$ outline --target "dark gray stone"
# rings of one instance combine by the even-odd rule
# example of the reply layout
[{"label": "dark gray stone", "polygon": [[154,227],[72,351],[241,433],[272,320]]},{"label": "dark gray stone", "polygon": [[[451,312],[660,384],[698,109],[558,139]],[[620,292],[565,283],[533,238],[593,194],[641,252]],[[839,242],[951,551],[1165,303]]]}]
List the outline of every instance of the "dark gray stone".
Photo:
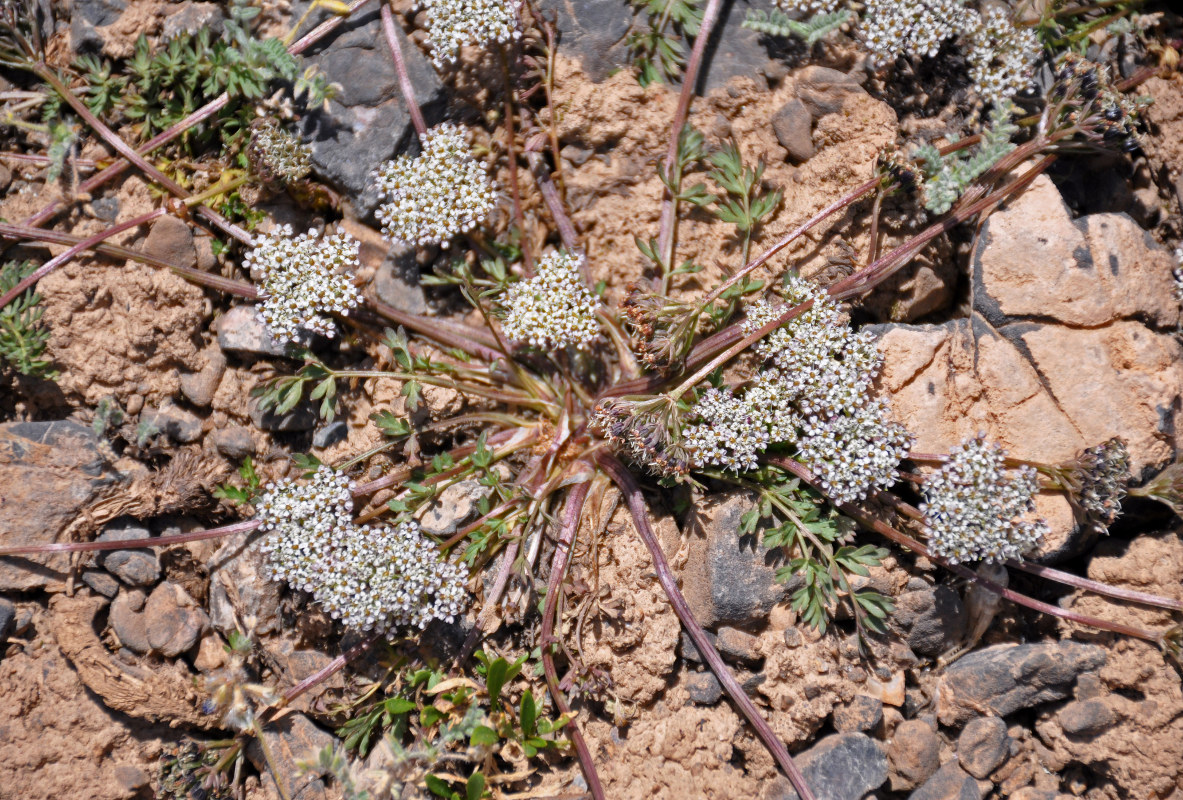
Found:
[{"label": "dark gray stone", "polygon": [[[381,30],[378,7],[371,6],[356,14],[308,52],[305,61],[320,68],[329,80],[339,83],[344,91],[324,110],[305,116],[303,134],[312,149],[312,160],[318,175],[348,194],[360,217],[367,217],[377,205],[377,195],[365,191],[371,171],[406,147],[414,139],[411,120],[400,94],[391,56]],[[409,78],[428,123],[441,112],[445,101],[444,85],[426,57],[406,37],[396,23]],[[297,19],[308,3],[295,3],[291,12]],[[327,15],[319,11],[313,21]]]},{"label": "dark gray stone", "polygon": [[116,196],[110,196],[94,199],[90,205],[90,209],[95,217],[106,222],[113,223],[118,217],[121,206],[120,199]]},{"label": "dark gray stone", "polygon": [[1102,733],[1116,723],[1117,718],[1112,708],[1101,699],[1090,699],[1081,701],[1073,701],[1064,706],[1057,714],[1057,720],[1065,733],[1071,736],[1089,737]]},{"label": "dark gray stone", "polygon": [[981,800],[982,794],[976,781],[962,769],[955,758],[946,763],[919,788],[910,794],[908,800]]},{"label": "dark gray stone", "polygon": [[776,555],[763,547],[760,541],[761,531],[743,538],[739,534],[741,516],[753,505],[751,496],[741,491],[723,494],[703,507],[692,535],[689,558],[681,576],[685,596],[698,621],[708,627],[730,623],[741,623],[765,618],[774,606],[789,596],[801,583],[797,577],[784,584],[776,582]]},{"label": "dark gray stone", "polygon": [[95,26],[103,26],[111,24],[117,20],[128,5],[125,0],[76,0],[72,4],[71,14],[73,18],[79,18]]},{"label": "dark gray stone", "polygon": [[763,657],[758,648],[759,641],[757,637],[744,631],[725,626],[717,629],[715,643],[721,655],[726,659],[746,665],[756,665]]},{"label": "dark gray stone", "polygon": [[1048,644],[1000,645],[973,652],[948,667],[940,682],[939,718],[943,725],[959,725],[988,711],[1001,716],[1069,696],[1077,676],[1084,672],[1097,669],[1106,662],[1106,652],[1102,647],[1069,641]]},{"label": "dark gray stone", "polygon": [[880,699],[866,695],[856,695],[847,703],[834,709],[833,715],[834,727],[840,732],[868,732],[876,729],[883,723],[883,704]]},{"label": "dark gray stone", "polygon": [[[144,587],[154,585],[160,576],[160,566],[158,558],[153,550],[117,550],[102,552],[98,559],[98,564],[127,584],[134,587]],[[98,538],[98,541],[123,541],[148,538],[152,535],[147,528],[143,527],[135,520],[121,519],[110,523]]]},{"label": "dark gray stone", "polygon": [[[825,737],[811,747],[794,757],[808,785],[813,791],[818,800],[858,800],[887,781],[888,768],[886,755],[880,744],[862,733],[840,733]],[[797,800],[798,794],[789,787],[787,791],[777,796],[786,800]]]},{"label": "dark gray stone", "polygon": [[686,682],[686,688],[691,700],[697,704],[707,706],[713,705],[719,701],[723,694],[723,690],[716,676],[710,671],[690,674]]},{"label": "dark gray stone", "polygon": [[143,614],[148,636],[148,642],[152,649],[166,658],[174,658],[191,649],[197,644],[201,636],[209,627],[210,620],[204,611],[200,609],[181,587],[166,581],[155,588],[146,601]]},{"label": "dark gray stone", "polygon": [[4,651],[3,641],[8,637],[14,626],[16,611],[15,605],[10,601],[4,598],[0,597],[0,656]]},{"label": "dark gray stone", "polygon": [[147,625],[143,611],[146,600],[144,593],[138,590],[132,591],[123,590],[110,605],[108,620],[112,629],[122,645],[128,649],[141,655],[149,652],[151,648],[148,638]]},{"label": "dark gray stone", "polygon": [[113,598],[117,595],[120,588],[120,583],[108,572],[101,570],[87,570],[82,575],[82,579],[84,583],[99,595],[109,598]]},{"label": "dark gray stone", "polygon": [[[108,450],[91,428],[72,421],[9,423],[0,426],[0,530],[7,546],[55,544],[87,508],[127,479],[113,468],[107,457]],[[29,591],[64,583],[70,557],[63,554],[0,557],[0,591]]]},{"label": "dark gray stone", "polygon": [[[695,644],[687,632],[683,630],[680,636],[680,652],[682,657],[688,661],[696,663],[705,663]],[[705,633],[709,641],[714,645],[716,638],[713,633],[706,631]]]},{"label": "dark gray stone", "polygon": [[295,346],[308,346],[312,340],[311,334],[301,330],[295,345],[289,345],[278,341],[272,336],[265,323],[252,305],[240,305],[232,308],[219,318],[214,324],[217,332],[218,344],[223,351],[236,352],[259,355],[286,357],[294,356]]},{"label": "dark gray stone", "polygon": [[545,16],[553,13],[562,51],[567,57],[578,58],[584,71],[595,82],[603,81],[618,69],[624,68],[630,63],[630,54],[626,39],[633,21],[634,8],[627,0],[541,0],[539,7]]},{"label": "dark gray stone", "polygon": [[772,116],[772,127],[777,140],[788,152],[789,160],[796,164],[806,161],[814,155],[815,150],[812,140],[812,126],[813,118],[809,110],[800,99],[791,99]]},{"label": "dark gray stone", "polygon": [[928,780],[939,768],[940,741],[932,726],[921,720],[905,720],[896,726],[887,749],[890,766],[891,790],[896,791],[912,789]]},{"label": "dark gray stone", "polygon": [[[334,748],[339,744],[333,735],[320,729],[303,714],[294,712],[285,714],[263,729],[263,737],[266,744],[266,756],[257,738],[252,738],[246,748],[247,757],[260,773],[265,786],[270,783],[269,793],[276,794],[273,775],[280,775],[286,782],[286,796],[303,800],[318,800],[327,796],[323,777],[325,773],[317,766],[320,752],[326,748]],[[312,765],[310,769],[301,768],[303,764]]]},{"label": "dark gray stone", "polygon": [[157,409],[150,409],[143,412],[140,418],[141,424],[145,424],[165,435],[173,442],[183,444],[191,443],[200,439],[202,435],[202,420],[191,412],[172,405],[165,405]]},{"label": "dark gray stone", "polygon": [[380,301],[400,310],[416,314],[426,314],[428,309],[425,293],[419,281],[420,273],[413,248],[393,246],[389,251],[377,270],[374,281],[374,289]]},{"label": "dark gray stone", "polygon": [[255,454],[255,446],[248,428],[241,426],[232,426],[227,428],[214,431],[211,435],[211,439],[218,452],[229,458],[240,461]]},{"label": "dark gray stone", "polygon": [[1011,740],[1007,733],[1007,724],[999,717],[985,717],[972,720],[967,724],[958,738],[957,751],[962,767],[975,778],[984,779],[999,766],[1008,754]]},{"label": "dark gray stone", "polygon": [[317,412],[306,402],[299,403],[295,407],[283,414],[276,414],[273,408],[265,411],[260,406],[260,398],[252,398],[248,405],[248,412],[254,425],[261,430],[275,432],[298,432],[312,430],[318,422]]},{"label": "dark gray stone", "polygon": [[325,448],[337,443],[345,440],[348,434],[348,428],[347,423],[343,420],[336,420],[316,430],[313,436],[312,443],[314,447],[321,448]]},{"label": "dark gray stone", "polygon": [[919,656],[934,658],[959,645],[967,625],[967,612],[959,594],[948,586],[941,585],[905,592],[897,598],[896,611],[891,618],[893,624],[906,633],[906,642],[910,649]]}]

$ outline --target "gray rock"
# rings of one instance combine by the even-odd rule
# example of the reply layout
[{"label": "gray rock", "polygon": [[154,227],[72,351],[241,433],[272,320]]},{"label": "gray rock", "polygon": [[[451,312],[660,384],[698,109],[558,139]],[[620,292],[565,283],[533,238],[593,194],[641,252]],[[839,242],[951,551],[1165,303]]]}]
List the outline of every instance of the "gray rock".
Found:
[{"label": "gray rock", "polygon": [[936,657],[959,645],[967,624],[967,612],[959,594],[948,586],[942,585],[905,592],[898,597],[896,612],[891,616],[892,624],[906,632],[906,641],[910,649],[919,656]]},{"label": "gray rock", "polygon": [[814,155],[815,150],[812,140],[812,126],[813,118],[809,110],[800,99],[791,99],[773,115],[771,120],[774,133],[778,141],[788,152],[789,159],[796,164],[806,161]]},{"label": "gray rock", "polygon": [[231,309],[215,321],[218,343],[223,351],[260,355],[284,357],[292,357],[296,346],[308,346],[312,340],[312,335],[305,331],[301,331],[294,346],[280,342],[273,338],[265,323],[252,305],[239,305]]},{"label": "gray rock", "polygon": [[961,768],[955,759],[946,763],[919,788],[910,794],[908,800],[981,800],[982,794],[977,782]]},{"label": "gray rock", "polygon": [[116,195],[94,199],[90,204],[91,211],[95,217],[106,222],[113,223],[118,217],[121,206],[120,200]]},{"label": "gray rock", "polygon": [[1008,754],[1011,740],[1008,735],[1006,722],[997,717],[985,717],[972,720],[967,724],[958,738],[957,749],[958,757],[963,768],[975,778],[984,779],[999,766]]},{"label": "gray rock", "polygon": [[118,19],[127,6],[126,0],[75,0],[71,9],[72,17],[81,18],[92,25],[99,26],[109,25]]},{"label": "gray rock", "polygon": [[[327,795],[322,773],[317,766],[322,749],[336,747],[338,742],[331,734],[319,728],[301,713],[293,712],[282,716],[274,722],[264,727],[263,736],[269,758],[265,756],[257,738],[252,738],[246,749],[247,757],[261,774],[264,785],[270,783],[270,792],[275,792],[274,776],[278,775],[285,783],[286,794],[280,795],[303,800],[319,800]],[[311,764],[312,768],[304,771],[300,764]]]},{"label": "gray rock", "polygon": [[207,2],[187,2],[182,4],[179,10],[171,11],[165,16],[162,28],[162,38],[167,39],[186,33],[196,33],[203,29],[209,29],[214,38],[222,33],[225,16],[221,8],[217,3]]},{"label": "gray rock", "polygon": [[[360,217],[368,216],[377,204],[377,195],[365,192],[370,172],[382,162],[393,157],[412,141],[412,124],[399,91],[390,55],[381,30],[377,7],[369,7],[356,14],[306,54],[305,61],[320,68],[329,80],[341,84],[343,91],[327,111],[319,111],[305,117],[303,133],[312,149],[312,160],[318,174],[350,195]],[[396,23],[408,72],[417,100],[429,122],[442,111],[445,100],[444,85],[428,60],[405,36]],[[308,5],[303,2],[293,4],[292,13],[296,19]]]},{"label": "gray rock", "polygon": [[4,652],[3,641],[8,637],[13,627],[16,614],[16,610],[15,606],[12,602],[5,598],[0,597],[0,656]]},{"label": "gray rock", "polygon": [[194,647],[210,624],[209,618],[180,586],[167,582],[159,585],[147,599],[143,615],[148,634],[148,644],[165,658],[174,658]]},{"label": "gray rock", "polygon": [[470,479],[455,484],[445,489],[427,509],[419,522],[425,532],[439,537],[456,533],[460,526],[477,515],[479,501],[490,493],[490,489],[477,481]]},{"label": "gray rock", "polygon": [[906,720],[897,725],[887,748],[887,754],[890,766],[891,790],[896,791],[912,789],[928,780],[939,768],[940,741],[932,727],[922,720]]},{"label": "gray rock", "polygon": [[[151,550],[115,550],[103,552],[98,559],[98,564],[131,587],[146,587],[155,584],[160,576],[160,564],[156,553]],[[122,541],[149,538],[152,533],[134,520],[122,519],[110,523],[98,538],[98,541]]]},{"label": "gray rock", "polygon": [[131,591],[123,590],[111,604],[108,618],[111,628],[122,645],[132,651],[142,655],[147,653],[152,649],[148,639],[147,625],[143,611],[146,601],[144,593],[137,590]]},{"label": "gray rock", "polygon": [[690,553],[681,575],[685,596],[699,623],[710,628],[722,623],[742,623],[759,618],[765,618],[775,605],[785,599],[798,584],[792,581],[786,584],[776,583],[773,556],[759,543],[761,532],[745,537],[739,537],[740,518],[752,505],[751,495],[741,492],[731,492],[709,502],[700,512],[698,530],[693,531],[689,545]]},{"label": "gray rock", "polygon": [[315,448],[325,448],[337,443],[346,440],[348,433],[348,426],[346,422],[338,419],[316,430],[313,436],[312,443]]},{"label": "gray rock", "polygon": [[[887,758],[880,744],[862,733],[840,733],[824,737],[811,747],[794,757],[807,783],[819,800],[858,800],[887,781]],[[784,800],[797,800],[798,794],[788,785],[785,792],[769,795]]]},{"label": "gray rock", "polygon": [[814,118],[840,111],[846,94],[866,92],[855,77],[837,70],[818,66],[810,66],[803,69],[796,74],[798,96]]},{"label": "gray rock", "polygon": [[[692,639],[687,632],[683,630],[680,635],[679,644],[681,656],[688,661],[696,663],[704,663],[703,659]],[[713,645],[717,639],[713,633],[706,631],[706,636]]]},{"label": "gray rock", "polygon": [[723,690],[716,676],[712,672],[693,673],[687,677],[686,688],[691,700],[699,705],[710,706],[718,702],[722,696]]},{"label": "gray rock", "polygon": [[540,0],[539,9],[547,16],[553,15],[565,56],[579,59],[583,69],[594,82],[603,81],[616,70],[629,64],[630,54],[626,39],[633,19],[633,8],[624,0]]},{"label": "gray rock", "polygon": [[266,577],[263,566],[264,556],[252,543],[260,538],[259,534],[247,532],[233,535],[227,538],[219,549],[205,565],[210,578],[209,610],[212,626],[225,637],[244,628],[260,635],[272,634],[280,631],[279,594],[281,584]]},{"label": "gray rock", "polygon": [[193,268],[197,263],[197,255],[194,243],[192,230],[188,224],[178,218],[166,215],[156,220],[153,224],[143,246],[144,251],[150,255],[174,265]]},{"label": "gray rock", "polygon": [[277,414],[274,409],[263,410],[260,404],[261,398],[251,398],[248,404],[248,413],[255,426],[261,430],[276,432],[296,432],[312,430],[316,425],[319,419],[316,410],[306,402],[302,402],[283,414]]},{"label": "gray rock", "polygon": [[[0,490],[4,498],[0,505],[0,526],[6,546],[49,544],[59,542],[89,506],[128,479],[115,470],[107,459],[105,446],[89,427],[70,421],[11,423],[0,425]],[[0,591],[31,591],[63,583],[70,562],[67,555],[41,555],[0,557]]]},{"label": "gray rock", "polygon": [[191,412],[170,404],[166,404],[157,409],[150,409],[143,412],[140,418],[141,423],[152,426],[155,430],[165,435],[173,442],[183,444],[191,443],[200,439],[202,435],[202,420]]},{"label": "gray rock", "polygon": [[211,403],[224,374],[227,362],[222,350],[214,343],[204,349],[202,353],[205,360],[205,366],[197,373],[181,373],[180,378],[180,387],[187,400],[199,407],[208,407]]},{"label": "gray rock", "polygon": [[414,249],[395,246],[390,249],[377,270],[374,282],[374,289],[380,301],[397,309],[416,314],[425,314],[429,311],[423,289],[419,282],[420,271],[416,261]]},{"label": "gray rock", "polygon": [[101,570],[88,570],[82,573],[82,581],[99,595],[109,598],[114,598],[117,594],[120,588],[120,583],[108,572]]},{"label": "gray rock", "polygon": [[835,730],[842,732],[867,732],[879,728],[883,721],[883,704],[880,699],[866,695],[855,695],[849,702],[834,709],[833,716]]},{"label": "gray rock", "polygon": [[223,429],[215,430],[211,435],[211,439],[218,452],[227,457],[236,460],[242,460],[255,454],[255,446],[248,428],[241,426],[233,426]]},{"label": "gray rock", "polygon": [[1098,646],[1069,641],[1055,643],[994,646],[971,653],[948,667],[939,684],[938,714],[942,725],[954,726],[962,724],[987,710],[998,716],[1005,716],[1016,711],[1069,696],[1077,676],[1083,672],[1098,669],[1106,662],[1106,651]]},{"label": "gray rock", "polygon": [[750,666],[759,662],[763,657],[758,648],[759,638],[744,631],[725,626],[717,629],[715,642],[716,646],[723,657],[733,661]]},{"label": "gray rock", "polygon": [[1081,701],[1073,701],[1064,706],[1057,714],[1057,720],[1065,733],[1071,736],[1089,737],[1102,733],[1117,722],[1116,714],[1110,706],[1100,699],[1090,699]]}]

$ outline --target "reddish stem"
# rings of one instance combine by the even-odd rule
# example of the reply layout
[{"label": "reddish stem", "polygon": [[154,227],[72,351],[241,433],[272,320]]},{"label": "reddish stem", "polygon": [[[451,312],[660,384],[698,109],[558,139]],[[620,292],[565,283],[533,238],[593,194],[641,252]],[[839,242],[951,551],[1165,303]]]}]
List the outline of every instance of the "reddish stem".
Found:
[{"label": "reddish stem", "polygon": [[389,5],[383,3],[381,10],[381,22],[384,35],[392,54],[393,61],[401,92],[418,136],[422,140],[428,130],[421,111],[416,99],[413,86],[409,78],[397,32]]},{"label": "reddish stem", "polygon": [[498,47],[502,62],[505,90],[504,107],[507,163],[509,170],[509,179],[514,217],[519,230],[524,275],[527,279],[534,277],[534,260],[526,229],[519,182],[516,143],[514,91],[509,59],[504,47]]},{"label": "reddish stem", "polygon": [[260,520],[254,519],[212,529],[157,537],[115,541],[103,541],[77,542],[5,547],[0,547],[0,557],[6,556],[35,554],[85,552],[137,549],[172,545],[215,538],[257,529],[263,524]]},{"label": "reddish stem", "polygon": [[[526,156],[531,168],[531,172],[547,207],[556,225],[564,248],[573,252],[579,248],[578,235],[572,222],[567,214],[558,190],[552,181],[544,160],[538,152],[527,152]],[[584,279],[588,280],[586,265],[584,271]]]},{"label": "reddish stem", "polygon": [[424,336],[446,346],[457,348],[490,364],[503,358],[502,354],[492,347],[482,343],[484,336],[479,332],[459,324],[437,319],[429,319],[403,311],[375,300],[370,300],[368,304],[382,317],[411,329]]},{"label": "reddish stem", "polygon": [[729,696],[755,730],[767,749],[790,780],[802,800],[817,800],[782,742],[732,675],[688,606],[666,561],[664,553],[649,522],[647,511],[638,483],[629,471],[614,457],[602,451],[597,456],[598,463],[611,477],[624,496],[637,531],[650,552],[657,576],[675,612],[693,641],[698,651],[706,661]]},{"label": "reddish stem", "polygon": [[[722,7],[722,0],[708,0],[683,77],[683,82],[671,129],[665,160],[666,176],[671,175],[677,159],[678,146],[695,92],[695,87],[707,44]],[[659,224],[658,245],[659,251],[667,268],[672,268],[677,204],[673,195],[667,187],[663,200]]]},{"label": "reddish stem", "polygon": [[355,644],[344,653],[334,659],[324,667],[299,682],[284,694],[278,707],[281,708],[288,705],[309,690],[330,677],[348,664],[368,651],[377,641],[381,637],[381,633],[371,633],[361,641]]},{"label": "reddish stem", "polygon": [[[581,514],[590,486],[585,482],[574,486],[568,495],[564,508],[560,533],[551,567],[539,641],[545,678],[550,693],[561,713],[571,715],[571,710],[561,691],[551,649],[555,619],[558,608],[558,599],[562,591],[561,585],[566,573],[570,553],[581,519]],[[604,793],[590,750],[576,722],[573,718],[567,725],[570,739],[576,750],[590,792],[595,800],[604,800]]]}]

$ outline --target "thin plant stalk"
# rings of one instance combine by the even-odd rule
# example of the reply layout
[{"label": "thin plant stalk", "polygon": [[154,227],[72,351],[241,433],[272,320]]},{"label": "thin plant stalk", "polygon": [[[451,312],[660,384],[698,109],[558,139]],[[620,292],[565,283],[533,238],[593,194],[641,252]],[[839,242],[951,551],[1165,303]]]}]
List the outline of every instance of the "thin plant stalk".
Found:
[{"label": "thin plant stalk", "polygon": [[381,7],[381,22],[384,35],[391,52],[397,77],[404,102],[420,140],[426,135],[427,127],[415,95],[414,89],[409,77],[398,36],[389,4],[384,2]]},{"label": "thin plant stalk", "polygon": [[502,71],[505,88],[504,108],[507,164],[509,169],[509,179],[514,218],[520,233],[520,246],[522,255],[524,276],[531,279],[534,275],[534,261],[531,247],[525,227],[525,220],[518,177],[518,163],[516,145],[516,131],[514,121],[515,112],[514,91],[509,58],[505,48],[499,45],[498,49],[502,64]]},{"label": "thin plant stalk", "polygon": [[[556,546],[549,577],[546,602],[543,610],[539,644],[546,683],[556,706],[564,714],[571,715],[571,710],[560,688],[551,648],[556,614],[571,550],[581,521],[581,513],[591,485],[587,481],[572,487],[568,494],[562,516],[560,534]],[[567,725],[568,734],[577,753],[584,776],[594,800],[604,800],[605,795],[591,753],[576,722],[573,718]]]},{"label": "thin plant stalk", "polygon": [[609,475],[620,490],[629,508],[636,529],[650,552],[658,579],[681,623],[731,699],[755,730],[760,739],[794,786],[801,800],[817,800],[782,742],[738,683],[695,618],[678,587],[659,542],[649,522],[647,508],[636,478],[614,457],[602,451],[597,456],[597,462]]},{"label": "thin plant stalk", "polygon": [[179,544],[222,537],[258,529],[262,524],[261,520],[253,519],[225,526],[199,531],[146,538],[117,541],[101,541],[54,543],[49,544],[0,547],[0,557],[36,554],[57,553],[92,552],[118,550],[141,549]]},{"label": "thin plant stalk", "polygon": [[[683,75],[683,82],[671,127],[670,137],[665,158],[666,175],[671,173],[678,156],[678,147],[696,89],[697,80],[707,45],[722,8],[722,0],[708,0],[694,44]],[[658,237],[658,250],[663,263],[662,294],[668,289],[668,276],[674,262],[675,232],[677,221],[677,200],[668,188],[663,196]]]},{"label": "thin plant stalk", "polygon": [[144,225],[166,214],[166,208],[160,208],[106,229],[75,244],[59,255],[50,259],[7,292],[0,296],[0,308],[3,308],[53,270],[72,259],[81,252],[92,248],[109,238],[130,229]]}]

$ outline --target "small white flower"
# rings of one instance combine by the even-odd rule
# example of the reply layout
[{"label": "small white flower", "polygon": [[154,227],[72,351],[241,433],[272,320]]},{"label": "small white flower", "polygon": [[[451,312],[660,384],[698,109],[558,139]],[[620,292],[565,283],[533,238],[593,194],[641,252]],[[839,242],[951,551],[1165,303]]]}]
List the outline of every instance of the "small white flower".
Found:
[{"label": "small white flower", "polygon": [[346,315],[361,303],[361,295],[347,271],[358,268],[358,242],[346,234],[338,233],[319,238],[313,230],[295,237],[290,225],[280,225],[269,235],[256,235],[254,246],[244,259],[244,267],[260,274],[261,315],[273,336],[283,342],[295,341],[301,328],[332,337],[337,331],[330,314]]},{"label": "small white flower", "polygon": [[992,7],[982,16],[970,11],[967,39],[970,75],[981,98],[995,105],[1005,103],[1017,93],[1030,87],[1035,63],[1042,49],[1037,34],[1030,28],[1015,28],[1009,13],[1002,8]]},{"label": "small white flower", "polygon": [[885,60],[890,60],[902,55],[916,57],[936,55],[944,41],[965,32],[974,20],[964,6],[964,0],[868,0],[863,16],[862,29],[864,41],[871,52]]},{"label": "small white flower", "polygon": [[595,315],[598,302],[584,282],[581,274],[582,256],[564,251],[556,251],[547,254],[537,263],[535,277],[511,285],[504,299],[508,311],[502,327],[509,339],[536,347],[550,349],[569,346],[584,347],[600,334]]},{"label": "small white flower", "polygon": [[456,60],[462,45],[483,45],[493,42],[504,44],[521,37],[517,19],[520,3],[513,0],[426,0],[421,6],[426,12],[428,34],[434,63],[441,68]]},{"label": "small white flower", "polygon": [[1038,488],[1036,471],[1030,467],[1008,470],[1004,452],[998,445],[987,443],[983,435],[966,440],[950,454],[949,460],[938,470],[926,479],[923,488],[926,502],[921,505],[931,551],[955,563],[980,560],[996,562],[1019,558],[1038,544],[1047,531],[1046,524],[1038,520],[1018,519],[1035,509],[1033,497]]},{"label": "small white flower", "polygon": [[374,174],[380,193],[388,201],[375,212],[385,235],[395,242],[416,245],[438,244],[446,248],[453,237],[473,230],[489,216],[496,202],[496,193],[483,165],[471,156],[468,131],[461,126],[447,123],[432,128],[421,138],[422,152],[417,158],[403,155],[382,165]]}]

